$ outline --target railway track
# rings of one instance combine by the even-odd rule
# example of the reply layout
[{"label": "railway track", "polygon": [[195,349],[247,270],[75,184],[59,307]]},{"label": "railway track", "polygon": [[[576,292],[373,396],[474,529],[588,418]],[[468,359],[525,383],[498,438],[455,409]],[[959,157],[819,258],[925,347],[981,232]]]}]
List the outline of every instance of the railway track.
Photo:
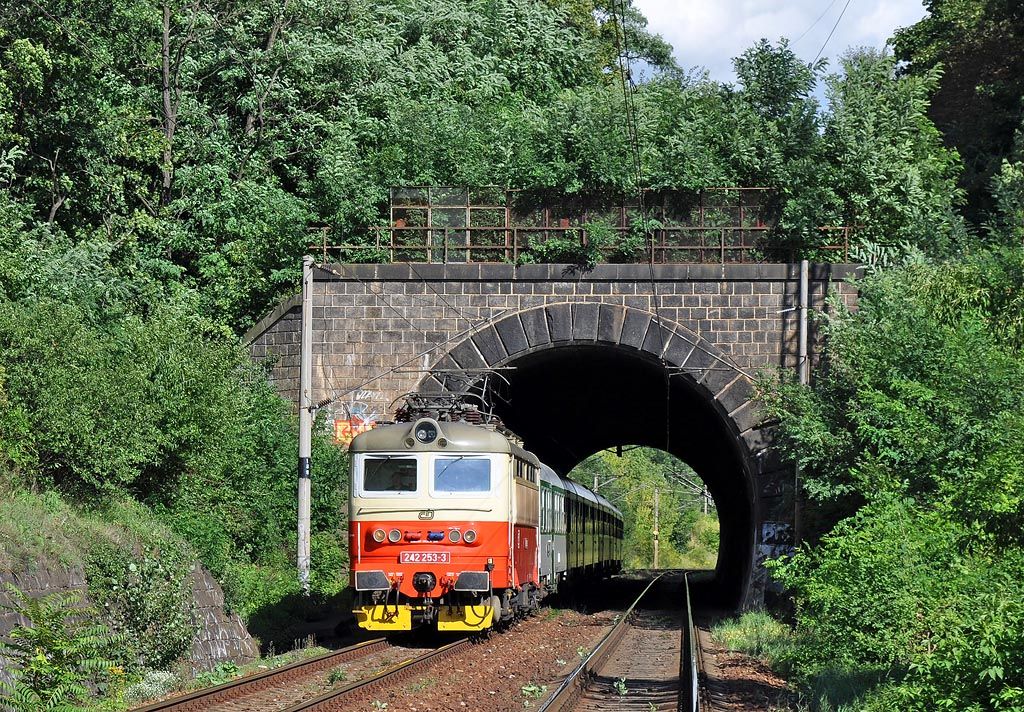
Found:
[{"label": "railway track", "polygon": [[336,690],[329,691],[315,698],[309,699],[287,708],[284,712],[330,712],[344,709],[350,704],[359,700],[365,701],[368,695],[417,676],[433,665],[447,658],[452,657],[462,652],[472,644],[470,638],[465,638],[401,663],[370,677],[349,684]]},{"label": "railway track", "polygon": [[211,687],[137,708],[132,712],[197,712],[204,710],[242,711],[247,710],[280,710],[284,712],[319,712],[341,709],[361,696],[416,675],[433,664],[462,650],[471,643],[467,638],[390,666],[380,672],[321,694],[311,694],[308,686],[300,683],[342,663],[350,662],[389,650],[390,646],[384,637],[355,645],[320,656]]},{"label": "railway track", "polygon": [[[689,595],[686,577],[676,572],[656,576],[587,656],[541,706],[541,710],[561,711],[566,710],[675,710],[698,711],[695,685],[699,648],[695,647],[689,604],[681,612],[680,599]],[[435,663],[464,654],[472,644],[468,638],[426,652],[388,645],[385,639],[374,640],[297,663],[138,708],[135,712],[208,711],[215,712],[318,712],[362,709],[376,697],[393,700],[394,690],[401,689],[402,684],[423,676]],[[361,679],[344,683],[344,673]],[[336,679],[327,682],[328,669]]]},{"label": "railway track", "polygon": [[[606,636],[540,707],[541,712],[602,712],[606,710],[663,710],[697,712],[699,705],[696,680],[698,664],[687,576],[675,583],[673,574],[661,574],[654,578]],[[686,600],[685,608],[659,606],[657,599],[673,592]]]}]

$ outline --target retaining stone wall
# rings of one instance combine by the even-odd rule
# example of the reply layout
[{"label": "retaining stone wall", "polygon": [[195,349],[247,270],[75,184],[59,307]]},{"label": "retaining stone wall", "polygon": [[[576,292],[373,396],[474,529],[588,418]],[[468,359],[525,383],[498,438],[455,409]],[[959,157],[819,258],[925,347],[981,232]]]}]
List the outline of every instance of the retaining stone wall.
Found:
[{"label": "retaining stone wall", "polygon": [[192,619],[200,625],[199,631],[192,644],[190,660],[194,671],[209,670],[221,662],[231,661],[241,665],[259,659],[259,648],[236,613],[226,613],[224,609],[224,594],[217,580],[201,566],[192,574],[192,587],[195,607]]},{"label": "retaining stone wall", "polygon": [[[243,664],[259,659],[259,649],[237,614],[227,614],[224,609],[224,595],[219,583],[201,566],[190,575],[194,601],[193,622],[199,623],[199,630],[193,641],[189,658],[193,672],[211,670],[217,663],[228,661]],[[34,598],[73,590],[86,591],[85,573],[78,567],[43,567],[35,570],[8,572],[0,571],[0,639],[5,639],[13,628],[26,622],[22,617],[8,609],[14,601],[5,588],[9,583]],[[0,657],[0,680],[11,681],[7,661]],[[88,604],[88,597],[83,595],[83,601]]]}]

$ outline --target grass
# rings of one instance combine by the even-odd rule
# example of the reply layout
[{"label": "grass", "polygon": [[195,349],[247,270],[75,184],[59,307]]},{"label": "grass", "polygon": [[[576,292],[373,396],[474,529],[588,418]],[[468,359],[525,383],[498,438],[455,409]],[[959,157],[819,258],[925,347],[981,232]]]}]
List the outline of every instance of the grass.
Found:
[{"label": "grass", "polygon": [[551,621],[556,619],[562,615],[564,609],[553,607],[547,607],[544,616],[545,620]]},{"label": "grass", "polygon": [[55,492],[37,494],[25,491],[18,491],[0,499],[0,571],[36,570],[45,566],[82,567],[90,548],[97,543],[110,543],[123,550],[138,551],[145,546],[158,547],[170,541],[182,548],[187,546],[146,507],[131,500],[114,501],[94,510],[70,505]]},{"label": "grass", "polygon": [[[876,670],[823,669],[800,681],[796,702],[790,707],[769,712],[876,712],[898,709],[898,704],[889,698],[883,674]],[[813,641],[800,639],[790,627],[764,612],[752,612],[714,624],[711,631],[713,638],[729,650],[742,653],[758,659],[782,677],[789,677],[792,672],[791,662],[798,653],[798,647],[814,645]]]},{"label": "grass", "polygon": [[[131,686],[123,699],[109,699],[92,701],[89,706],[83,708],[83,712],[123,712],[157,698],[171,697],[225,682],[259,672],[278,668],[298,661],[328,653],[328,649],[313,644],[286,653],[270,656],[239,667],[229,663],[218,665],[214,671],[193,677],[185,671],[185,666],[178,674],[159,671],[148,671],[141,682]],[[159,681],[159,685],[150,680],[151,677]],[[344,672],[337,679],[344,680]]]},{"label": "grass", "polygon": [[695,569],[715,569],[718,557],[720,526],[717,516],[711,514],[699,516],[693,526],[686,549],[681,554],[680,568]]},{"label": "grass", "polygon": [[794,635],[791,629],[765,612],[748,612],[737,618],[725,620],[714,625],[711,632],[715,640],[730,650],[744,653],[760,660],[773,669],[777,668],[786,658],[788,653],[793,650],[795,643]]},{"label": "grass", "polygon": [[[720,526],[717,516],[714,512],[706,515],[698,512],[692,514],[694,521],[687,525],[679,525],[689,528],[688,534],[682,539],[663,537],[659,554],[659,565],[663,568],[678,568],[696,570],[710,570],[716,567],[718,557]],[[651,566],[650,552],[626,552],[624,566],[629,569],[642,569]]]},{"label": "grass", "polygon": [[[107,549],[137,558],[147,551],[166,552],[173,549],[183,555],[177,565],[190,566],[199,559],[191,546],[169,528],[146,506],[129,499],[111,501],[95,507],[70,504],[56,492],[36,493],[15,489],[0,496],[0,572],[34,572],[46,569],[88,569],[87,564],[97,552]],[[183,665],[170,671],[144,671],[129,682],[131,702],[217,682],[210,677],[193,679]],[[323,648],[315,648],[308,642],[293,645],[303,649],[263,659],[238,671],[226,665],[215,674],[226,678],[260,668],[277,667],[303,657],[325,652]],[[111,699],[90,701],[89,710],[122,710],[125,704],[115,693]],[[293,634],[282,625],[282,635],[290,634],[278,647],[290,646],[299,633]],[[253,576],[254,588],[262,580],[265,586],[270,573],[264,571],[262,578]]]},{"label": "grass", "polygon": [[410,684],[406,689],[411,692],[421,692],[439,683],[436,677],[427,676]]}]

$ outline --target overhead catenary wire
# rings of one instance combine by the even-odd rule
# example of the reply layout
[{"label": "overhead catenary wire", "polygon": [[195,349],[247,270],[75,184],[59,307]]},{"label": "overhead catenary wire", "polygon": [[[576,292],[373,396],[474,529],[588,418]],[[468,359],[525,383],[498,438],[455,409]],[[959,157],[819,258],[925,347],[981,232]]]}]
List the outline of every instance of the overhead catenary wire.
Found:
[{"label": "overhead catenary wire", "polygon": [[[383,304],[394,312],[413,329],[417,331],[427,340],[426,332],[416,327],[410,319],[403,314],[392,304],[387,299],[383,289],[378,292],[374,290],[372,285],[359,278],[355,273],[350,276],[355,279],[365,287],[368,293],[378,297]],[[327,382],[327,386],[334,392],[338,390],[336,381],[331,370],[324,369],[324,377]],[[348,276],[325,264],[318,264],[318,268],[342,279],[348,278]],[[313,410],[324,407],[338,399],[331,397],[312,405]]]},{"label": "overhead catenary wire", "polygon": [[[611,18],[613,25],[615,46],[623,96],[627,138],[633,163],[639,213],[642,228],[646,231],[648,226],[644,189],[644,180],[638,114],[636,104],[636,86],[632,76],[628,35],[625,25],[625,0],[611,2]],[[471,325],[469,328],[437,344],[397,366],[377,374],[361,384],[318,403],[316,407],[322,407],[399,369],[454,340],[494,321],[503,315],[507,310],[486,317],[472,318],[450,302],[410,264],[410,269],[433,294],[446,306]],[[655,236],[651,230],[650,245],[649,276],[652,293],[652,305],[660,348],[658,356],[664,364],[663,356],[667,345],[665,323],[661,313],[661,302],[654,271],[655,249]],[[682,339],[738,372],[750,378],[742,369],[708,350],[695,341],[679,334]],[[671,383],[670,374],[666,369],[666,450],[670,441],[670,421],[669,416]]]},{"label": "overhead catenary wire", "polygon": [[[627,134],[634,163],[637,197],[641,226],[645,233],[649,230],[645,202],[642,154],[639,136],[640,132],[636,106],[636,85],[633,81],[628,36],[625,23],[625,0],[621,0],[616,4],[613,0],[611,8],[614,25],[614,35],[624,101],[624,106]],[[652,293],[652,303],[660,348],[658,356],[664,364],[663,356],[666,348],[665,332],[661,315],[660,298],[654,272],[654,265],[656,248],[654,231],[650,229],[650,258],[648,262],[650,284]],[[669,451],[671,436],[671,383],[670,376],[666,370],[665,379],[665,449]],[[621,45],[619,41],[621,31]]]},{"label": "overhead catenary wire", "polygon": [[790,42],[795,45],[795,44],[799,42],[819,23],[835,4],[838,0],[832,0],[821,14],[795,39]]},{"label": "overhead catenary wire", "polygon": [[[437,343],[394,366],[376,374],[358,384],[343,391],[335,391],[328,397],[314,404],[314,409],[321,408],[380,379],[397,372],[401,372],[405,367],[440,348],[460,339],[468,337],[479,328],[490,324],[507,315],[512,310],[506,309],[486,318],[483,323],[468,327],[453,334],[444,340]],[[723,364],[727,370],[733,371],[753,381],[753,375],[703,346],[696,340],[679,331],[673,331],[673,335],[684,340],[696,349],[701,351],[713,359]],[[676,367],[681,375],[685,370],[681,367]]]},{"label": "overhead catenary wire", "polygon": [[[392,367],[382,371],[356,385],[342,392],[334,392],[328,397],[314,404],[314,408],[322,408],[349,394],[362,389],[366,386],[401,369],[444,346],[456,340],[468,336],[478,327],[472,326],[458,332],[422,351],[402,362]],[[505,315],[509,310],[505,309],[486,319],[488,323],[493,321]]]},{"label": "overhead catenary wire", "polygon": [[[508,310],[502,310],[488,317],[471,318],[450,302],[439,292],[417,271],[413,265],[409,264],[410,269],[425,287],[429,290],[448,308],[469,324],[469,327],[394,367],[376,374],[369,379],[354,387],[341,392],[336,386],[336,382],[332,374],[325,373],[325,377],[332,389],[329,396],[312,405],[314,409],[323,408],[352,393],[360,390],[371,383],[393,373],[409,364],[422,358],[438,348],[491,322],[505,315]],[[368,292],[380,298],[383,303],[411,327],[427,338],[426,332],[417,327],[391,303],[384,298],[388,295],[383,290],[375,291],[371,284],[360,278],[355,274],[345,274],[325,265],[321,264],[319,268],[343,279],[353,278],[364,286]]]},{"label": "overhead catenary wire", "polygon": [[821,56],[841,21],[852,0],[846,0],[846,3],[829,33],[814,59],[811,63],[813,65]]},{"label": "overhead catenary wire", "polygon": [[[645,197],[642,155],[638,114],[636,106],[636,85],[633,81],[628,37],[625,24],[625,1],[612,2],[612,15],[615,30],[614,34],[620,72],[620,81],[623,93],[627,135],[630,145],[634,169],[638,207],[642,229],[647,232],[648,224]],[[653,266],[655,258],[655,237],[652,229],[650,240],[649,276],[652,293],[652,304],[658,326],[658,332],[662,354],[666,346],[660,307],[660,296],[658,292]]]},{"label": "overhead catenary wire", "polygon": [[423,285],[438,297],[442,303],[460,316],[461,318],[470,323],[476,321],[479,323],[487,317],[479,317],[475,320],[467,316],[457,307],[449,302],[442,293],[438,292],[427,280],[423,278],[412,263],[407,264],[410,269],[420,280]]},{"label": "overhead catenary wire", "polygon": [[[375,291],[372,284],[368,283],[353,273],[351,276],[364,286],[369,294],[379,297],[381,302],[414,330],[426,337],[426,332],[418,327],[405,315],[394,306],[391,302],[386,299],[387,295],[382,288],[378,291]],[[346,278],[346,275],[326,265],[317,265],[320,269],[340,278]]]}]

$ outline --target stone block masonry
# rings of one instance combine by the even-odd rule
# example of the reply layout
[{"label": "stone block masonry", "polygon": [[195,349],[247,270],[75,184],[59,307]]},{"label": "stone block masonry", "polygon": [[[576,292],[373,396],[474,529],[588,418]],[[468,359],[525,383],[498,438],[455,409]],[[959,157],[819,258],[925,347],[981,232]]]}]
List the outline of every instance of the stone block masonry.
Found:
[{"label": "stone block masonry", "polygon": [[[766,369],[795,369],[797,357],[798,264],[676,265],[598,265],[587,273],[563,265],[447,264],[323,265],[315,269],[313,307],[313,402],[338,398],[327,407],[336,419],[359,415],[385,417],[394,399],[416,388],[427,371],[463,338],[510,315],[558,303],[612,305],[656,315],[666,322],[680,325],[712,345],[746,374]],[[254,358],[266,361],[274,384],[284,397],[297,403],[300,318],[300,300],[291,297],[260,322],[245,336]],[[856,289],[847,279],[857,273],[857,265],[811,265],[810,297],[812,313],[827,310],[829,293],[850,307],[856,303]],[[811,319],[811,342],[818,339]],[[505,333],[502,338],[517,339],[518,333]]]}]

